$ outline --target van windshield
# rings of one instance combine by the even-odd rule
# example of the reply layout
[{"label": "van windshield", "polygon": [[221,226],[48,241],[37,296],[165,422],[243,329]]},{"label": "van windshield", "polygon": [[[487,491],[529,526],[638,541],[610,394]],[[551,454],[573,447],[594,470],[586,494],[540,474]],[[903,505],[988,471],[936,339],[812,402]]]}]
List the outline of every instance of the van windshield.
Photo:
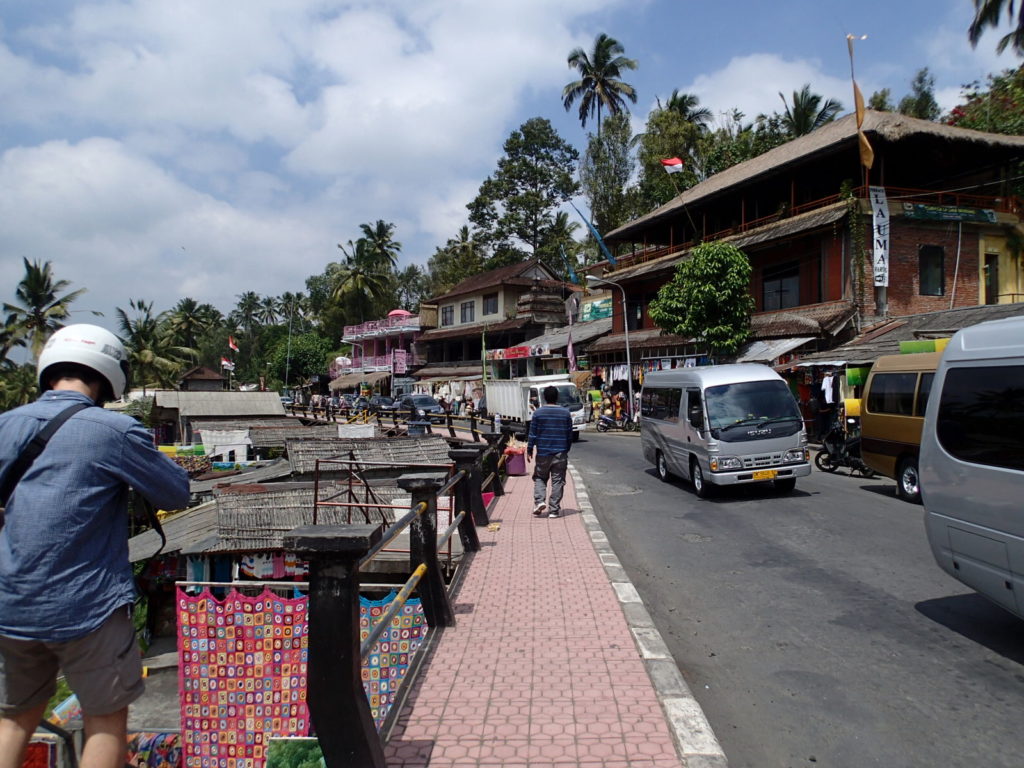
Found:
[{"label": "van windshield", "polygon": [[[782,436],[796,432],[802,427],[802,420],[795,400],[785,383],[781,381],[752,381],[709,387],[704,391],[710,429],[717,432],[721,439],[730,440]],[[771,431],[763,435],[749,436],[741,427],[767,427],[771,425]]]},{"label": "van windshield", "polygon": [[[571,411],[578,410],[582,407],[582,402],[576,385],[558,385],[556,388],[558,392],[558,399],[556,405],[567,408]],[[543,404],[543,391],[544,387],[536,388],[531,391],[531,402],[536,395],[540,401],[536,403],[530,402],[534,407],[538,407]]]}]

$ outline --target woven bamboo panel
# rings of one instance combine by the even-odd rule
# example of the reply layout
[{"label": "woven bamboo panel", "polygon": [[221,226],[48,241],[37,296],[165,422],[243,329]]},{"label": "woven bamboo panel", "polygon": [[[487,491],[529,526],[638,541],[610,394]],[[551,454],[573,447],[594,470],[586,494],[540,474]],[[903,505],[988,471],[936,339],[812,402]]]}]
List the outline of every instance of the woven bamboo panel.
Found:
[{"label": "woven bamboo panel", "polygon": [[[439,434],[412,437],[374,438],[338,438],[311,440],[287,440],[287,453],[294,473],[312,475],[316,470],[316,460],[321,459],[354,457],[357,461],[389,463],[399,468],[405,465],[423,463],[449,465],[451,461],[448,456],[449,446]],[[344,473],[348,470],[345,464],[329,465],[321,464],[321,472]],[[406,467],[401,473],[415,471],[416,467]]]}]

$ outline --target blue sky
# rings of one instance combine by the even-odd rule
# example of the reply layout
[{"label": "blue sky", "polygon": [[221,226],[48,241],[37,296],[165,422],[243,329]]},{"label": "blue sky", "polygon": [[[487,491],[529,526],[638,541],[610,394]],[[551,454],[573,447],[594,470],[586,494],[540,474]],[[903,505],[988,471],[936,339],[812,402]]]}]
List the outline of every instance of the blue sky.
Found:
[{"label": "blue sky", "polygon": [[101,2],[0,0],[0,301],[11,301],[24,258],[50,261],[57,276],[89,290],[74,306],[106,313],[100,323],[114,328],[114,308],[141,297],[163,311],[184,295],[229,310],[243,290],[273,295],[304,289],[304,279],[340,256],[335,244],[357,237],[359,223],[382,218],[396,223],[405,262],[422,263],[466,221],[465,206],[494,167],[508,133],[532,116],[547,116],[566,139],[582,148],[586,137],[574,115],[563,112],[560,93],[573,74],[565,65],[568,52],[604,31],[620,40],[640,68],[626,76],[640,94],[633,112],[638,128],[655,100],[676,88],[696,94],[717,115],[737,107],[749,116],[781,109],[780,96],[810,83],[813,90],[852,105],[845,34],[868,35],[857,43],[857,76],[864,93],[888,86],[898,101],[919,67],[930,66],[941,105],[954,106],[962,84],[1019,63],[1018,57],[995,55],[996,34],[990,32],[973,51],[965,39],[972,12],[971,0],[864,0],[854,3],[820,0],[701,2],[686,0],[381,0],[359,3],[318,0],[112,0]]}]

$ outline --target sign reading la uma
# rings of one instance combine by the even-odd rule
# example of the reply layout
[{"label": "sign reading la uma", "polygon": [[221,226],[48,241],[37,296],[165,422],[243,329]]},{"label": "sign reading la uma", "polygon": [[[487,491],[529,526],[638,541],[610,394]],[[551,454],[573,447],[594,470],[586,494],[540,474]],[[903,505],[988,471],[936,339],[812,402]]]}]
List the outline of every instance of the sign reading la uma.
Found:
[{"label": "sign reading la uma", "polygon": [[878,287],[888,287],[889,278],[890,236],[890,217],[887,199],[884,187],[869,186],[869,198],[873,214],[872,223],[873,258],[873,286]]}]

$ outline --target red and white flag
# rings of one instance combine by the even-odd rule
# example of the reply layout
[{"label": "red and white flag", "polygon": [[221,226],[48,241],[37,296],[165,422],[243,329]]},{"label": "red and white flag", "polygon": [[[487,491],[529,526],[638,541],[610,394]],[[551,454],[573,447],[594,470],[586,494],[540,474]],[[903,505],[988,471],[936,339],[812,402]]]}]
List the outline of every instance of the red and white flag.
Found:
[{"label": "red and white flag", "polygon": [[226,369],[229,371],[235,371],[235,363],[225,357],[221,357],[221,363],[222,369]]},{"label": "red and white flag", "polygon": [[238,352],[239,350],[238,346],[233,338],[233,336],[229,335],[228,345],[233,351]]},{"label": "red and white flag", "polygon": [[674,158],[663,159],[660,161],[667,173],[676,173],[681,172],[684,168],[684,162],[678,157],[672,157]]}]

